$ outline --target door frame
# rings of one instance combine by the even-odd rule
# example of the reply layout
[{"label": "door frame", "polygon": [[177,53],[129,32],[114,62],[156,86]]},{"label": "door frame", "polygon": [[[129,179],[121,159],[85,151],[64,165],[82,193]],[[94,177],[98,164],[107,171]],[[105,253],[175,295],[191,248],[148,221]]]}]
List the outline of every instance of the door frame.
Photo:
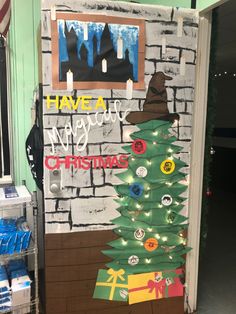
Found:
[{"label": "door frame", "polygon": [[202,191],[203,185],[203,173],[204,161],[205,143],[206,121],[207,111],[208,89],[209,66],[211,42],[212,18],[212,10],[230,0],[219,0],[214,4],[199,12],[199,29],[197,55],[196,74],[195,76],[196,82],[193,117],[192,138],[190,169],[189,198],[189,218],[188,241],[188,246],[192,248],[191,252],[187,254],[186,269],[186,284],[185,307],[187,312],[191,313],[197,309],[197,295],[198,283],[199,261],[200,232],[201,228]]},{"label": "door frame", "polygon": [[211,12],[199,16],[199,27],[198,42],[197,55],[196,76],[195,74],[196,82],[194,104],[192,134],[191,157],[190,166],[189,201],[189,218],[188,241],[188,245],[193,249],[187,254],[186,269],[186,297],[185,302],[189,313],[196,310],[197,304],[198,271],[199,265],[199,249],[200,239],[201,217],[202,192],[203,182],[203,168],[204,162],[205,140],[206,121],[207,111],[208,85],[210,51],[211,35]]}]

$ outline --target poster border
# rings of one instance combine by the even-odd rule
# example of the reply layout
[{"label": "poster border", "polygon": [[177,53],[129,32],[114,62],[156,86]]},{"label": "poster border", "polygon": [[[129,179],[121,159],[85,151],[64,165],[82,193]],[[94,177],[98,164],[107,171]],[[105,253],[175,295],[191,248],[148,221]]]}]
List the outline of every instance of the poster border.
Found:
[{"label": "poster border", "polygon": [[[100,22],[120,24],[129,25],[135,25],[139,26],[139,48],[138,55],[139,59],[138,70],[138,82],[134,82],[133,88],[139,90],[144,90],[145,88],[144,74],[145,52],[145,20],[138,18],[128,18],[112,16],[78,13],[56,13],[56,20],[51,20],[51,29],[52,51],[52,88],[55,90],[67,90],[67,82],[59,82],[59,55],[57,21],[58,19],[69,20],[78,20],[86,22]],[[126,89],[126,82],[112,82],[90,81],[84,82],[74,82],[74,89]]]}]

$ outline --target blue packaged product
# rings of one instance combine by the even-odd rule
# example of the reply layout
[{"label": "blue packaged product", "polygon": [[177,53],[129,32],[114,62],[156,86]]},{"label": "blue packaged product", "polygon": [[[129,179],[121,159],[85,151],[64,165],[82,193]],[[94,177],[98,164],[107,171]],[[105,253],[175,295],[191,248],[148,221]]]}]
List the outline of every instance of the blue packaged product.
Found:
[{"label": "blue packaged product", "polygon": [[0,244],[1,242],[0,250],[0,254],[13,254],[15,250],[16,240],[16,232],[11,232],[9,233],[5,233],[0,235]]},{"label": "blue packaged product", "polygon": [[0,293],[0,299],[4,299],[8,297],[10,297],[10,293],[8,289],[7,291],[6,291],[2,293]]},{"label": "blue packaged product", "polygon": [[16,219],[14,218],[0,218],[0,233],[11,232],[17,231],[16,230]]},{"label": "blue packaged product", "polygon": [[24,217],[19,217],[18,219],[10,218],[0,218],[0,255],[7,254],[19,253],[29,248],[31,238],[31,234],[32,234],[29,228],[28,224]]},{"label": "blue packaged product", "polygon": [[7,297],[8,298],[0,299],[0,303],[1,305],[7,303],[7,302],[11,302],[11,299]]},{"label": "blue packaged product", "polygon": [[8,278],[7,272],[5,266],[1,265],[0,268],[0,309],[2,309],[6,307],[11,306],[10,290]]},{"label": "blue packaged product", "polygon": [[30,245],[31,238],[32,232],[30,231],[26,232],[25,231],[25,235],[23,239],[23,243],[22,245],[23,249],[28,249]]},{"label": "blue packaged product", "polygon": [[28,276],[28,273],[26,269],[19,269],[21,270],[12,271],[10,275],[10,279],[19,278],[19,277]]},{"label": "blue packaged product", "polygon": [[9,274],[14,271],[16,271],[22,269],[26,269],[26,265],[23,259],[17,259],[15,260],[10,260],[8,263],[6,269],[7,267],[7,273]]},{"label": "blue packaged product", "polygon": [[10,312],[11,311],[11,307],[9,306],[0,306],[0,312]]}]

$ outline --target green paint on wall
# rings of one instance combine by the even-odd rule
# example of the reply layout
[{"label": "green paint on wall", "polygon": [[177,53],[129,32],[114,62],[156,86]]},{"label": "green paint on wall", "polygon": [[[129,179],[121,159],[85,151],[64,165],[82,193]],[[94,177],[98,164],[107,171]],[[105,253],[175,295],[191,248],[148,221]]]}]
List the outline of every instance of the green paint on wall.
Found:
[{"label": "green paint on wall", "polygon": [[[167,6],[173,7],[190,8],[191,8],[191,0],[136,0],[134,1],[143,4],[151,4]],[[201,10],[206,8],[220,1],[218,0],[196,0],[197,9]],[[124,0],[122,1],[130,2],[133,0]],[[112,1],[116,1],[118,0],[114,0]]]},{"label": "green paint on wall", "polygon": [[31,191],[35,189],[35,185],[27,161],[25,151],[25,141],[31,128],[31,110],[33,99],[33,92],[38,84],[38,60],[37,37],[37,33],[40,23],[40,0],[26,0],[22,1],[16,0],[12,0],[12,15],[10,33],[10,51],[11,73],[12,111],[13,133],[14,177],[14,183],[18,185],[22,183],[22,180],[26,180],[26,185]]},{"label": "green paint on wall", "polygon": [[[136,0],[134,1],[143,4],[151,4],[167,6],[174,7],[191,8],[191,0]],[[124,0],[122,1],[131,2],[131,0],[130,0]],[[118,0],[114,0],[112,1],[116,1]]]},{"label": "green paint on wall", "polygon": [[197,0],[197,9],[201,10],[206,8],[220,1],[218,0]]}]

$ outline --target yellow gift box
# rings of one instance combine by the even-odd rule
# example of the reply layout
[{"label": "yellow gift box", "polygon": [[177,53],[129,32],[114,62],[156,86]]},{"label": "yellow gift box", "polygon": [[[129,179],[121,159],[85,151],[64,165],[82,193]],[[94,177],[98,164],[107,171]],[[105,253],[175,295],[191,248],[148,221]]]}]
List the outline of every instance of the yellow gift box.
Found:
[{"label": "yellow gift box", "polygon": [[162,276],[162,272],[153,272],[149,273],[145,273],[136,275],[129,275],[128,278],[129,303],[130,304],[132,304],[142,302],[159,299],[163,298],[165,294],[165,280]]}]

